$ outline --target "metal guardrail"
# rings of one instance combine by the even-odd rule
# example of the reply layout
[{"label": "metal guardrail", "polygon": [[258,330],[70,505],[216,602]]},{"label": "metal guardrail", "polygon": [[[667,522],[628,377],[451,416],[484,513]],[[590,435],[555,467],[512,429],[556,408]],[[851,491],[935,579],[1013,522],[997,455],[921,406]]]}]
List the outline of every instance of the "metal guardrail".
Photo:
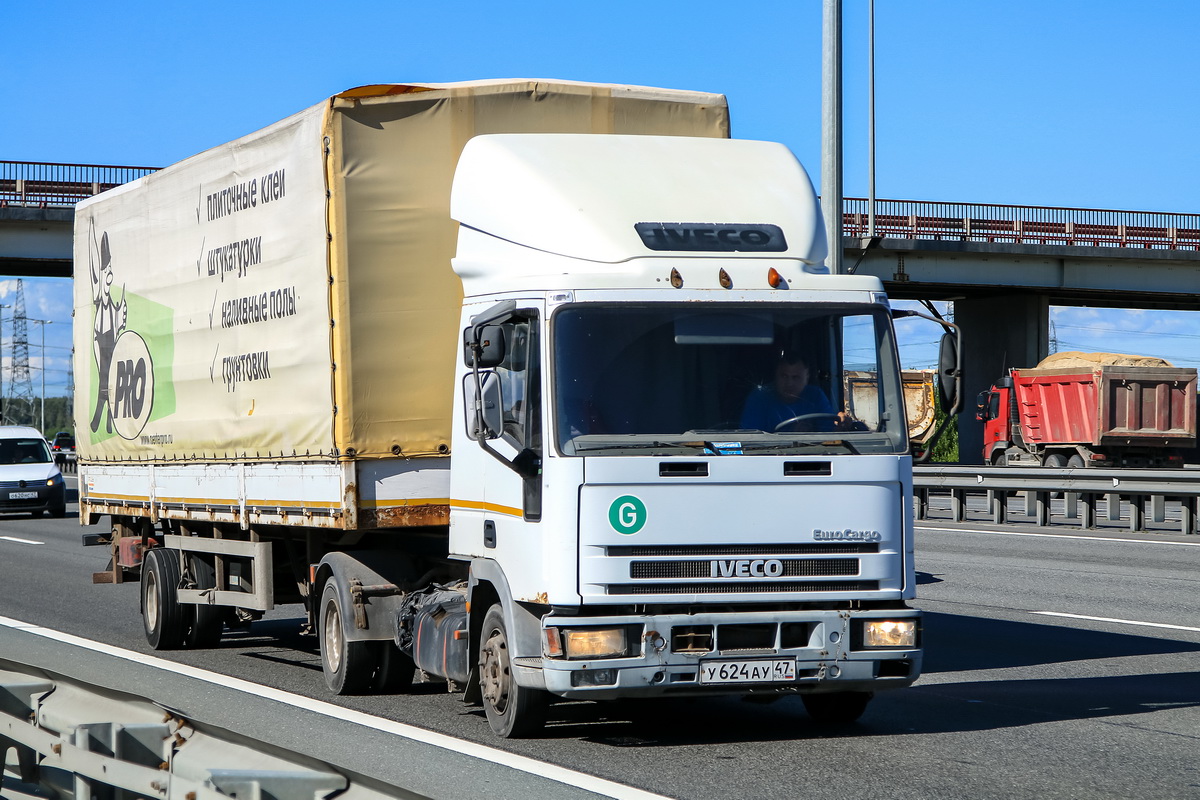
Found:
[{"label": "metal guardrail", "polygon": [[0,205],[43,206],[71,206],[83,199],[154,172],[158,168],[146,167],[0,161]]},{"label": "metal guardrail", "polygon": [[923,466],[914,469],[914,514],[918,520],[929,519],[930,492],[949,492],[951,520],[959,523],[965,519],[967,494],[986,494],[989,514],[994,524],[1005,524],[1010,514],[1008,498],[1019,491],[1024,493],[1026,516],[1038,526],[1051,524],[1051,496],[1061,494],[1064,501],[1064,522],[1086,529],[1097,529],[1097,508],[1102,497],[1106,504],[1106,518],[1110,521],[1122,521],[1123,498],[1128,509],[1128,527],[1131,532],[1147,532],[1147,522],[1164,523],[1167,499],[1179,500],[1181,507],[1180,533],[1190,535],[1198,534],[1197,522],[1200,511],[1200,470],[1124,470],[949,466]]},{"label": "metal guardrail", "polygon": [[[1200,251],[1200,214],[1192,214],[1117,210],[877,199],[875,203],[875,235],[887,238],[1052,245],[1071,245]],[[843,232],[845,236],[868,237],[869,200],[862,198],[844,198]]]},{"label": "metal guardrail", "polygon": [[[238,743],[228,734],[200,725],[150,701],[66,679],[13,663],[0,660],[0,770],[6,761],[16,763],[7,772],[35,795],[82,799],[105,797],[153,800],[234,800],[252,798],[283,800],[324,800],[336,795],[357,800],[388,800],[415,795],[399,788],[393,794],[355,779],[323,763],[256,743]],[[15,759],[4,758],[15,750]]]}]

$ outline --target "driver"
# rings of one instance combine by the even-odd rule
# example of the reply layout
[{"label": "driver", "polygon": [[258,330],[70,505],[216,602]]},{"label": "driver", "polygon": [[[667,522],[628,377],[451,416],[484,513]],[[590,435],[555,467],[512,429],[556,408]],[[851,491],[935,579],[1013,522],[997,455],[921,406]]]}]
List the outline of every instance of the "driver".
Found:
[{"label": "driver", "polygon": [[831,431],[842,428],[848,419],[844,412],[840,414],[835,411],[829,399],[820,388],[808,383],[809,373],[807,363],[797,355],[784,352],[775,367],[773,385],[756,387],[747,398],[741,415],[740,428],[773,432],[783,422],[807,415],[822,415],[783,426],[787,430],[812,431]]}]

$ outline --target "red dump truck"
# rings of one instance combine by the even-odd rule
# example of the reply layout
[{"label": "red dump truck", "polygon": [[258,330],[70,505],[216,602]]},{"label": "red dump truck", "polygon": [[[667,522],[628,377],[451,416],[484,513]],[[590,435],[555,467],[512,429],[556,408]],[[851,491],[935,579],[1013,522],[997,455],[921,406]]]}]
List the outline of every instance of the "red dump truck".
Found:
[{"label": "red dump truck", "polygon": [[1158,468],[1183,466],[1183,449],[1197,446],[1197,369],[1174,367],[1161,359],[1111,354],[1058,353],[1031,369],[1014,369],[987,391],[980,394],[977,418],[985,422],[983,458],[988,464],[1056,467],[1131,467]]}]

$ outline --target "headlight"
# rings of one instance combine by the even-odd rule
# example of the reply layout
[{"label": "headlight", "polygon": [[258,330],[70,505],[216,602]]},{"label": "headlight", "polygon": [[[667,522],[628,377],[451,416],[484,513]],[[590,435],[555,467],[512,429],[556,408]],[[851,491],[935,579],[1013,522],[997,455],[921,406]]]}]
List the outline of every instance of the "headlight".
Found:
[{"label": "headlight", "polygon": [[628,636],[625,628],[600,629],[580,629],[574,630],[566,629],[546,628],[546,655],[556,655],[556,644],[561,643],[562,651],[568,659],[585,659],[624,656],[628,650]]},{"label": "headlight", "polygon": [[54,486],[63,480],[61,474],[50,477],[46,481],[46,486]]},{"label": "headlight", "polygon": [[916,646],[916,638],[917,624],[916,620],[869,620],[864,623],[863,646],[868,647],[884,647],[891,648],[904,647],[911,648]]}]

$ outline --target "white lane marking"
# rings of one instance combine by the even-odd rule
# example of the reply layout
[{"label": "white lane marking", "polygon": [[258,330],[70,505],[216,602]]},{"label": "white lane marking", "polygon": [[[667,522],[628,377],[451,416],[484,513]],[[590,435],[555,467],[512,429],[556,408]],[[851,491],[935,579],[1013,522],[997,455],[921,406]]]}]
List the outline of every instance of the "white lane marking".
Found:
[{"label": "white lane marking", "polygon": [[1160,623],[1099,617],[1058,612],[1042,611],[1034,611],[1033,614],[1092,621],[1158,628],[1196,632],[1200,632],[1200,627],[1193,627]]},{"label": "white lane marking", "polygon": [[44,545],[46,542],[25,539],[16,537],[6,536],[0,536],[0,540],[8,541],[22,544],[35,545]]},{"label": "white lane marking", "polygon": [[0,616],[0,625],[96,652],[161,669],[181,675],[268,699],[339,720],[352,722],[375,730],[396,735],[534,775],[617,800],[670,800],[664,796],[494,748],[349,709],[325,702],[202,669],[131,651],[18,620]]},{"label": "white lane marking", "polygon": [[988,530],[964,529],[924,526],[915,526],[916,530],[932,532],[942,532],[965,533],[983,535],[999,535],[1065,539],[1119,543],[1195,547],[1200,547],[1200,541],[1194,542],[1186,542],[1146,540],[1076,535],[1039,533],[1002,530]]}]

